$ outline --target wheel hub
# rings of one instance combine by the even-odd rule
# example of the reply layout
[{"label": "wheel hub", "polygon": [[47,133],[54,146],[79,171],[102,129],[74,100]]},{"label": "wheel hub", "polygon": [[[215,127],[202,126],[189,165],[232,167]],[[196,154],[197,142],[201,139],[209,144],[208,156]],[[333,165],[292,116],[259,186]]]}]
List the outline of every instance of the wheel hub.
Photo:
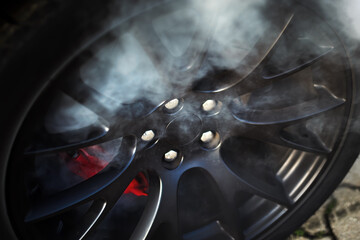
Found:
[{"label": "wheel hub", "polygon": [[179,146],[188,144],[194,141],[199,135],[201,131],[202,127],[202,122],[200,118],[196,115],[194,114],[186,114],[188,115],[178,117],[169,123],[166,129],[166,131],[167,141],[172,144],[175,145]]}]

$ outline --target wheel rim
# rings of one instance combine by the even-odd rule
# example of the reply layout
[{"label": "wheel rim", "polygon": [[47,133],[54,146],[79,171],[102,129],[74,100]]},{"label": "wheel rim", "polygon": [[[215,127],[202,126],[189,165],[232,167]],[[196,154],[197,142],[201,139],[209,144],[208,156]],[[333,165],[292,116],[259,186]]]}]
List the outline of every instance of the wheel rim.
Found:
[{"label": "wheel rim", "polygon": [[[44,93],[29,115],[14,149],[21,149],[22,155],[14,157],[18,163],[24,165],[24,180],[38,185],[43,180],[36,168],[41,163],[46,165],[47,158],[57,158],[64,153],[79,154],[78,150],[97,145],[114,152],[109,161],[93,173],[66,185],[41,193],[17,180],[10,179],[9,184],[23,190],[11,193],[9,199],[18,199],[22,195],[26,195],[24,209],[16,209],[16,204],[9,204],[14,224],[23,232],[31,232],[35,239],[44,228],[50,228],[42,237],[55,236],[80,239],[91,231],[97,234],[95,226],[106,220],[105,216],[118,207],[117,201],[139,173],[145,173],[147,186],[141,192],[148,197],[138,197],[140,216],[131,228],[131,239],[152,238],[174,239],[180,236],[184,239],[215,238],[233,239],[252,238],[259,236],[278,219],[291,214],[291,210],[310,189],[312,184],[333,160],[333,156],[338,150],[347,121],[351,99],[351,79],[348,74],[346,55],[334,32],[324,22],[302,7],[284,14],[288,9],[286,5],[271,24],[274,29],[261,31],[262,35],[270,34],[266,40],[259,40],[249,53],[244,54],[245,64],[228,69],[222,66],[213,66],[211,32],[206,33],[201,45],[189,45],[184,52],[174,49],[165,41],[154,15],[164,23],[163,12],[180,6],[171,4],[140,15],[133,22],[123,24],[91,45],[92,53],[86,50],[72,61],[56,78],[82,79],[58,84],[58,80]],[[113,97],[126,92],[116,93],[99,88],[96,81],[86,73],[94,66],[104,64],[96,49],[116,40],[116,36],[126,43],[137,42],[162,80],[161,92],[153,89],[139,98],[141,87],[136,92],[136,99],[126,95],[126,100],[120,103]],[[35,132],[25,126],[48,116],[35,116],[37,110],[50,108],[49,102],[56,102],[63,97],[54,97],[53,93],[59,89],[74,100],[101,117],[94,119],[86,113],[80,118],[89,120],[86,125],[59,132],[46,129],[47,135],[38,137],[39,131],[44,133],[44,126],[38,126]],[[79,222],[70,224],[63,216],[72,211],[80,214]],[[311,21],[319,31],[304,29]],[[341,60],[343,64],[333,69],[333,59]],[[163,65],[171,54],[175,59],[168,65]],[[134,37],[129,40],[123,37],[129,30]],[[17,168],[9,168],[9,176],[15,175]],[[216,18],[205,16],[206,21],[216,22]],[[283,52],[290,52],[284,60]],[[210,66],[214,67],[209,71],[203,71]],[[259,48],[255,56],[252,51]],[[169,79],[170,74],[176,81]],[[177,80],[184,79],[185,84]],[[195,31],[194,38],[199,37]],[[149,28],[149,18],[152,24]]]}]

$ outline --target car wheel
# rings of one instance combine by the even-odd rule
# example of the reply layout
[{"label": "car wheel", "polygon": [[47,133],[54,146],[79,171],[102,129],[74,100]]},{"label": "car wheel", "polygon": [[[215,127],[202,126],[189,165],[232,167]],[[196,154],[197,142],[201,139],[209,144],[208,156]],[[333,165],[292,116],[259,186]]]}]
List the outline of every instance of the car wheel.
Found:
[{"label": "car wheel", "polygon": [[39,29],[34,29],[26,44],[15,52],[0,73],[1,79],[8,84],[4,88],[1,148],[1,219],[6,236],[16,239],[279,239],[286,237],[321,205],[345,175],[359,153],[357,146],[359,139],[356,129],[358,119],[357,72],[352,66],[346,40],[316,7],[307,4],[267,1],[229,1],[229,4],[213,2],[206,4],[200,1],[102,2],[79,1],[65,4]]}]

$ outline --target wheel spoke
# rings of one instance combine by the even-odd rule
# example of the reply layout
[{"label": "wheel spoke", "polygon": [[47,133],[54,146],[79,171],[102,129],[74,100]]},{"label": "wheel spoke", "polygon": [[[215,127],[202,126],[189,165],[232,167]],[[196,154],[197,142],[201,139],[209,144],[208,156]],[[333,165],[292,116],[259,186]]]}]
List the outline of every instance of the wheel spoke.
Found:
[{"label": "wheel spoke", "polygon": [[276,47],[272,51],[269,58],[264,65],[262,76],[263,78],[268,80],[278,78],[282,78],[290,75],[302,70],[318,61],[330,53],[331,53],[334,48],[333,44],[325,38],[311,33],[317,30],[309,29],[304,29],[303,27],[296,24],[297,21],[301,20],[297,18],[299,13],[295,13],[294,19],[280,39]]},{"label": "wheel spoke", "polygon": [[73,240],[83,239],[95,225],[99,223],[100,219],[101,218],[108,212],[111,207],[108,207],[108,206],[107,202],[102,199],[101,200],[97,200],[93,202],[90,208],[79,221],[78,221],[76,225],[71,227],[63,228],[60,234],[62,238],[67,239],[75,239]]},{"label": "wheel spoke", "polygon": [[[200,13],[201,9],[188,9],[183,6],[177,6],[173,12],[157,19],[153,23],[153,28],[163,44],[163,48],[168,49],[167,54],[173,65],[169,67],[181,72],[192,72],[200,66],[201,60],[204,56],[212,35],[213,31],[210,27],[215,21],[216,17],[216,14],[210,16]],[[174,45],[178,47],[177,49],[173,49]],[[179,45],[184,45],[181,47],[177,46]]]},{"label": "wheel spoke", "polygon": [[318,97],[314,99],[295,105],[281,108],[282,109],[263,110],[251,109],[246,106],[239,98],[232,102],[230,107],[233,114],[236,119],[244,123],[254,125],[267,125],[280,124],[284,126],[290,125],[295,123],[299,121],[307,119],[321,113],[334,109],[340,106],[345,103],[345,100],[338,98],[333,95],[324,87],[320,86],[316,86],[318,93]]},{"label": "wheel spoke", "polygon": [[213,66],[202,78],[198,80],[194,86],[194,90],[201,92],[219,92],[227,89],[239,83],[252,73],[267,56],[272,48],[273,48],[291,21],[293,14],[285,7],[280,10],[284,13],[282,18],[271,16],[274,19],[269,19],[271,26],[268,27],[262,35],[263,37],[252,47],[257,51],[251,51],[238,66],[230,67],[232,68],[221,66]]},{"label": "wheel spoke", "polygon": [[[129,104],[124,104],[121,109],[121,113],[110,123],[106,122],[100,118],[94,123],[89,126],[73,130],[71,130],[59,133],[50,133],[43,129],[46,134],[36,135],[32,138],[30,138],[31,144],[25,148],[25,155],[48,154],[59,152],[70,152],[85,147],[100,144],[129,135],[134,135],[141,136],[142,132],[148,130],[143,127],[145,122],[150,126],[156,128],[156,122],[160,120],[157,115],[148,115],[155,111],[161,104],[154,106],[143,99]],[[139,118],[140,114],[143,117],[136,122],[133,121],[134,118]],[[147,116],[143,116],[146,112]]]},{"label": "wheel spoke", "polygon": [[141,98],[137,99],[130,103],[123,103],[117,102],[111,98],[106,96],[84,83],[80,80],[77,88],[72,87],[64,88],[64,92],[70,96],[75,100],[82,104],[93,111],[100,116],[104,117],[108,122],[113,122],[115,117],[119,118],[120,117],[125,119],[133,119],[143,117],[151,113],[157,109],[162,103],[161,101],[154,103],[145,98]]},{"label": "wheel spoke", "polygon": [[[106,136],[109,130],[108,126],[104,123],[105,124],[97,123],[93,124],[93,125],[75,130],[61,133],[53,134],[48,133],[44,136],[40,136],[42,139],[35,141],[34,140],[35,144],[27,148],[25,151],[25,155],[47,154],[50,153],[64,151],[68,151],[81,148],[87,146],[94,145],[108,140]],[[37,142],[46,144],[36,144]]]},{"label": "wheel spoke", "polygon": [[109,163],[107,167],[94,176],[72,187],[62,191],[54,195],[35,201],[31,206],[25,218],[25,222],[36,222],[62,213],[68,210],[76,207],[84,203],[101,198],[111,205],[110,203],[115,203],[125,189],[137,173],[137,169],[133,160],[136,142],[135,138],[124,138],[118,154],[113,161]]},{"label": "wheel spoke", "polygon": [[[183,22],[185,18],[182,14],[189,15],[189,10],[183,8],[186,6],[178,6],[178,8],[174,8],[173,12],[166,16],[164,16],[169,18],[166,23],[166,28],[162,29],[161,25],[157,27],[157,23],[164,22],[165,19],[159,19],[159,21],[153,21],[148,19],[149,16],[145,16],[139,21],[137,21],[134,33],[135,37],[140,43],[158,71],[165,81],[177,87],[171,91],[175,90],[179,93],[185,90],[191,83],[191,76],[200,66],[211,38],[212,32],[209,23],[214,21],[215,16],[203,16],[202,19],[196,19],[202,17],[197,16],[196,13],[190,14],[193,19],[189,22]],[[181,53],[175,53],[170,49],[166,47],[168,41],[182,41],[175,39],[177,37],[188,43]],[[167,29],[173,20],[175,24],[172,29]],[[178,34],[181,36],[170,36],[173,34]],[[206,27],[199,28],[199,24]],[[178,33],[176,28],[179,28]],[[183,39],[185,36],[186,40]]]},{"label": "wheel spoke", "polygon": [[[113,56],[110,54],[106,55],[102,52],[96,53],[102,57],[94,57],[84,63],[81,57],[66,69],[59,78],[68,79],[66,83],[60,86],[61,90],[73,99],[103,118],[110,123],[117,121],[121,118],[125,120],[143,117],[153,112],[162,104],[164,96],[158,96],[159,94],[153,92],[155,88],[149,89],[150,83],[157,80],[155,74],[151,72],[152,68],[148,64],[144,58],[139,58],[133,64],[142,65],[145,72],[152,76],[148,79],[143,80],[144,84],[140,85],[136,85],[128,74],[119,74],[112,77],[113,71],[123,71],[127,67],[113,65],[114,60],[131,61],[126,58],[134,58],[134,54],[141,54],[141,52],[137,52],[136,46],[131,45],[133,39],[128,35],[124,36],[112,43],[114,50]],[[73,68],[79,68],[83,71],[73,73]],[[130,47],[134,52],[122,50]],[[98,80],[103,78],[103,82]]]},{"label": "wheel spoke", "polygon": [[[330,93],[329,90],[322,86],[315,86],[317,97],[293,105],[275,109],[263,109],[249,108],[239,97],[230,104],[230,111],[237,120],[244,124],[249,126],[246,131],[239,129],[241,132],[233,131],[233,135],[239,134],[247,137],[277,144],[300,150],[318,153],[328,153],[332,150],[324,144],[319,136],[304,127],[300,128],[290,127],[291,126],[299,124],[328,111],[330,111],[341,106],[345,103],[344,99],[338,98]],[[292,131],[285,130],[287,128],[292,129]]]},{"label": "wheel spoke", "polygon": [[169,175],[163,179],[153,176],[150,179],[150,191],[148,203],[138,224],[134,232],[131,237],[131,240],[140,239],[180,239],[178,221],[177,198],[177,185],[176,176]]},{"label": "wheel spoke", "polygon": [[169,53],[166,49],[157,35],[154,31],[152,25],[145,19],[138,23],[134,31],[134,35],[136,39],[141,45],[160,74],[167,79],[170,75],[169,76],[170,67],[168,67],[166,63],[169,58]]},{"label": "wheel spoke", "polygon": [[140,239],[146,239],[154,226],[155,224],[156,226],[155,219],[156,217],[158,212],[160,203],[161,201],[163,189],[162,188],[162,184],[161,180],[157,177],[153,176],[150,176],[149,185],[149,190],[150,192],[148,198],[148,202],[139,222],[136,227],[134,232],[131,237],[131,240]]},{"label": "wheel spoke", "polygon": [[[318,61],[322,58],[330,53],[334,48],[333,46],[320,46],[316,45],[309,39],[302,39],[297,38],[296,40],[290,41],[291,45],[287,46],[279,41],[280,46],[276,49],[271,57],[264,67],[263,74],[263,79],[271,80],[276,78],[285,77],[295,73],[304,69]],[[288,54],[283,54],[286,52]]]},{"label": "wheel spoke", "polygon": [[72,82],[62,86],[62,91],[68,95],[76,101],[83,105],[95,113],[99,116],[101,116],[107,120],[109,120],[116,114],[119,107],[119,103],[112,99],[104,95],[95,89],[89,86],[80,79],[77,79],[76,84]]},{"label": "wheel spoke", "polygon": [[289,208],[293,203],[286,192],[281,181],[269,167],[263,162],[256,159],[252,159],[253,162],[248,165],[250,163],[243,160],[247,163],[241,167],[237,168],[235,172],[225,164],[221,158],[232,158],[241,161],[237,152],[234,148],[229,149],[224,149],[224,145],[221,150],[227,152],[226,157],[224,154],[220,157],[220,152],[214,153],[212,156],[213,162],[217,162],[216,166],[208,167],[204,167],[212,176],[221,190],[227,204],[235,206],[235,196],[240,191],[245,191],[259,196],[284,206]]},{"label": "wheel spoke", "polygon": [[184,240],[202,240],[215,239],[230,240],[241,239],[239,238],[235,238],[228,233],[221,224],[220,221],[214,221],[203,227],[186,234],[183,237]]},{"label": "wheel spoke", "polygon": [[280,131],[280,137],[283,142],[279,144],[282,145],[301,150],[309,152],[320,153],[326,154],[331,152],[333,150],[327,146],[317,134],[310,130],[303,124],[297,124],[299,125],[294,125]]}]

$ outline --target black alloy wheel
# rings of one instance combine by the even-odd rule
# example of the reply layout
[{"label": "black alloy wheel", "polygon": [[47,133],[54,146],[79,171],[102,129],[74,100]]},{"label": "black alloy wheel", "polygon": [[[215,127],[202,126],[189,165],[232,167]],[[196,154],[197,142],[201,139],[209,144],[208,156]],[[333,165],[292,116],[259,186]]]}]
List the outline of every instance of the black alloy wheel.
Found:
[{"label": "black alloy wheel", "polygon": [[[358,154],[359,138],[355,128],[359,117],[357,102],[357,70],[352,67],[346,43],[339,32],[321,14],[315,6],[285,1],[232,1],[228,3],[189,1],[122,3],[118,5],[111,2],[69,3],[42,28],[36,32],[0,74],[5,79],[16,79],[9,89],[21,84],[21,89],[10,90],[5,94],[10,101],[3,101],[6,115],[3,126],[1,163],[4,171],[1,185],[4,231],[15,239],[213,239],[282,239],[292,232],[323,202],[345,175]],[[120,17],[110,7],[119,7]],[[106,24],[96,22],[107,17]]]}]

